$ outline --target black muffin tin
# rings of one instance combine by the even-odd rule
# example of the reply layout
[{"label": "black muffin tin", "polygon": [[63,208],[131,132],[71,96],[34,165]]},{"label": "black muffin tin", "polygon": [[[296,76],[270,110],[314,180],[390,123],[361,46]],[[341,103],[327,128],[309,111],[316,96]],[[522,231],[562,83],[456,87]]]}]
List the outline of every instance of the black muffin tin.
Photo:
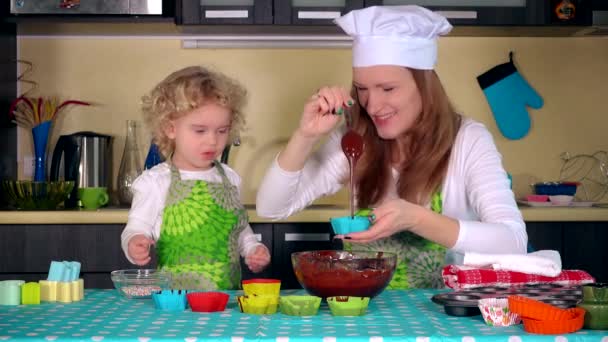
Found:
[{"label": "black muffin tin", "polygon": [[511,295],[517,295],[530,298],[562,308],[571,308],[576,306],[582,299],[582,290],[580,286],[569,287],[556,284],[536,284],[513,287],[481,287],[438,294],[433,296],[431,301],[444,306],[445,313],[452,316],[471,316],[480,315],[481,313],[478,307],[478,300],[486,298],[506,298]]}]

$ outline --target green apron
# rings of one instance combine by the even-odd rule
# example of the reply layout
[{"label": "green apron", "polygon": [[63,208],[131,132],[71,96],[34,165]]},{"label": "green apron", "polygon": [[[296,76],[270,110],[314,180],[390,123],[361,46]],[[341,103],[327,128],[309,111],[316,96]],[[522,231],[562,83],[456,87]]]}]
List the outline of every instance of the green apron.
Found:
[{"label": "green apron", "polygon": [[241,270],[238,249],[238,236],[246,228],[248,221],[247,213],[239,199],[238,189],[230,183],[220,163],[214,162],[215,166],[222,177],[222,182],[209,182],[201,180],[182,180],[179,171],[171,164],[171,181],[163,214],[160,236],[157,243],[158,263],[159,268],[172,274],[172,289],[198,290],[238,289],[240,285]]},{"label": "green apron", "polygon": [[[398,257],[396,269],[392,279],[387,288],[392,289],[427,288],[441,288],[446,287],[441,276],[441,271],[445,263],[445,258],[447,249],[439,244],[432,242],[410,232],[400,232],[389,237],[364,244],[356,244],[353,250],[353,244],[348,242],[344,242],[344,248],[348,250],[376,251],[391,252],[397,254]],[[431,200],[431,210],[436,213],[442,213],[442,205],[441,192],[433,193]]]}]

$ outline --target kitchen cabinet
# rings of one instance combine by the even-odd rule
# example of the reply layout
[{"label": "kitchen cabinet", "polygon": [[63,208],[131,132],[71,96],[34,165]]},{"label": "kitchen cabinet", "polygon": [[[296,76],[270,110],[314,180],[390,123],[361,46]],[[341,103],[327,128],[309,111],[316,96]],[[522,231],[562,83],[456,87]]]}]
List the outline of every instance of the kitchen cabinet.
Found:
[{"label": "kitchen cabinet", "polygon": [[[15,279],[34,281],[46,278],[51,261],[81,261],[81,276],[84,280],[86,288],[113,288],[109,272],[119,269],[138,268],[126,259],[120,245],[120,238],[124,225],[120,224],[81,224],[59,225],[52,224],[44,225],[27,224],[23,225],[0,225],[0,280]],[[291,224],[252,223],[251,226],[259,241],[266,245],[271,253],[272,260],[271,265],[262,272],[257,274],[250,272],[241,259],[242,279],[259,278],[277,278],[282,280],[282,289],[301,288],[293,273],[290,257],[292,252],[336,247],[331,242],[329,223],[313,223]],[[152,253],[152,262],[144,268],[156,268],[156,255]]]},{"label": "kitchen cabinet", "polygon": [[551,249],[560,252],[563,269],[580,269],[586,271],[596,278],[597,282],[608,282],[608,269],[606,266],[606,260],[608,260],[608,250],[605,245],[608,241],[608,222],[526,222],[529,241],[535,250]]},{"label": "kitchen cabinet", "polygon": [[272,0],[176,0],[176,9],[175,22],[179,25],[229,24],[231,25],[240,24],[272,24],[273,20],[273,11]]},{"label": "kitchen cabinet", "polygon": [[[0,114],[0,146],[0,180],[11,179],[17,179],[17,130],[15,125],[11,123],[8,115],[10,104],[17,96],[17,86],[16,82],[17,66],[16,60],[17,56],[16,31],[16,25],[12,23],[6,23],[0,19]],[[2,187],[0,187],[0,208],[5,206],[6,202],[4,198]],[[0,7],[0,18],[3,18],[8,12],[7,7]]]},{"label": "kitchen cabinet", "polygon": [[568,8],[563,0],[538,1],[534,0],[224,0],[176,0],[176,24],[181,25],[222,24],[250,24],[304,26],[334,26],[332,20],[354,9],[379,5],[420,5],[442,13],[455,25],[478,26],[539,26],[554,25],[559,26],[568,25],[585,26],[591,24],[591,9],[593,0],[568,0],[575,10],[569,10],[570,16],[559,15],[555,8]]},{"label": "kitchen cabinet", "polygon": [[363,0],[274,0],[275,24],[286,25],[334,25],[333,20],[355,9],[359,9],[363,7]]},{"label": "kitchen cabinet", "polygon": [[339,241],[333,242],[333,237],[331,227],[329,223],[282,223],[273,225],[273,261],[272,266],[276,277],[282,280],[282,289],[288,289],[301,288],[294,274],[291,259],[291,254],[295,252],[314,250],[337,249],[341,249],[341,244]]},{"label": "kitchen cabinet", "polygon": [[555,9],[563,0],[550,0],[546,1],[530,0],[365,0],[365,6],[382,5],[420,5],[441,13],[445,15],[453,25],[506,26],[516,25],[520,26],[545,25],[589,25],[591,21],[591,0],[570,0],[573,6],[576,6],[576,15],[566,18],[556,18]]},{"label": "kitchen cabinet", "polygon": [[135,268],[125,257],[120,246],[120,235],[125,225],[92,224],[87,225],[6,225],[0,226],[0,280],[9,279],[19,279],[36,281],[42,279],[46,279],[51,261],[79,261],[81,265],[81,275],[87,288],[113,288],[109,273],[116,269]]}]

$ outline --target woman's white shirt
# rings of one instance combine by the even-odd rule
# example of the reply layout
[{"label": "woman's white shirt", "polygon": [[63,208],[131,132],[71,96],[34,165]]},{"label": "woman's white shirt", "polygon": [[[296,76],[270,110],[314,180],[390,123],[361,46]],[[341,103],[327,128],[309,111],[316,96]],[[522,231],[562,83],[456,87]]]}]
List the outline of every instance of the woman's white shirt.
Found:
[{"label": "woman's white shirt", "polygon": [[[527,235],[524,220],[518,208],[506,173],[502,165],[502,158],[496,147],[491,134],[484,125],[471,119],[463,118],[451,155],[445,180],[442,187],[442,214],[458,220],[460,228],[458,239],[448,255],[447,263],[462,263],[463,252],[492,253],[525,253],[527,246]],[[281,169],[276,158],[263,179],[257,194],[256,207],[258,215],[275,220],[282,219],[302,210],[320,197],[336,193],[343,187],[349,171],[348,161],[341,149],[340,140],[344,132],[343,127],[334,131],[320,149],[311,155],[302,170],[291,172]],[[396,183],[399,173],[393,168],[393,177],[387,194],[383,201],[389,198],[397,198]]]}]

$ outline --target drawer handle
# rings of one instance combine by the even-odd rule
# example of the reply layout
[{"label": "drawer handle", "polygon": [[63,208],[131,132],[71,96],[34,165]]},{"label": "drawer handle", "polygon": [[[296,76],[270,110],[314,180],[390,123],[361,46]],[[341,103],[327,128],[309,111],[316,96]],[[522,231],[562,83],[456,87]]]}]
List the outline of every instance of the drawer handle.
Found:
[{"label": "drawer handle", "polygon": [[247,10],[205,10],[205,18],[249,18],[249,11]]},{"label": "drawer handle", "polygon": [[335,19],[340,17],[341,16],[341,12],[337,11],[298,11],[298,19],[321,19],[325,20],[330,19]]},{"label": "drawer handle", "polygon": [[442,15],[449,19],[476,19],[478,18],[477,11],[434,11],[434,12]]},{"label": "drawer handle", "polygon": [[285,241],[289,242],[290,241],[330,241],[330,235],[327,233],[286,233],[285,236]]}]

